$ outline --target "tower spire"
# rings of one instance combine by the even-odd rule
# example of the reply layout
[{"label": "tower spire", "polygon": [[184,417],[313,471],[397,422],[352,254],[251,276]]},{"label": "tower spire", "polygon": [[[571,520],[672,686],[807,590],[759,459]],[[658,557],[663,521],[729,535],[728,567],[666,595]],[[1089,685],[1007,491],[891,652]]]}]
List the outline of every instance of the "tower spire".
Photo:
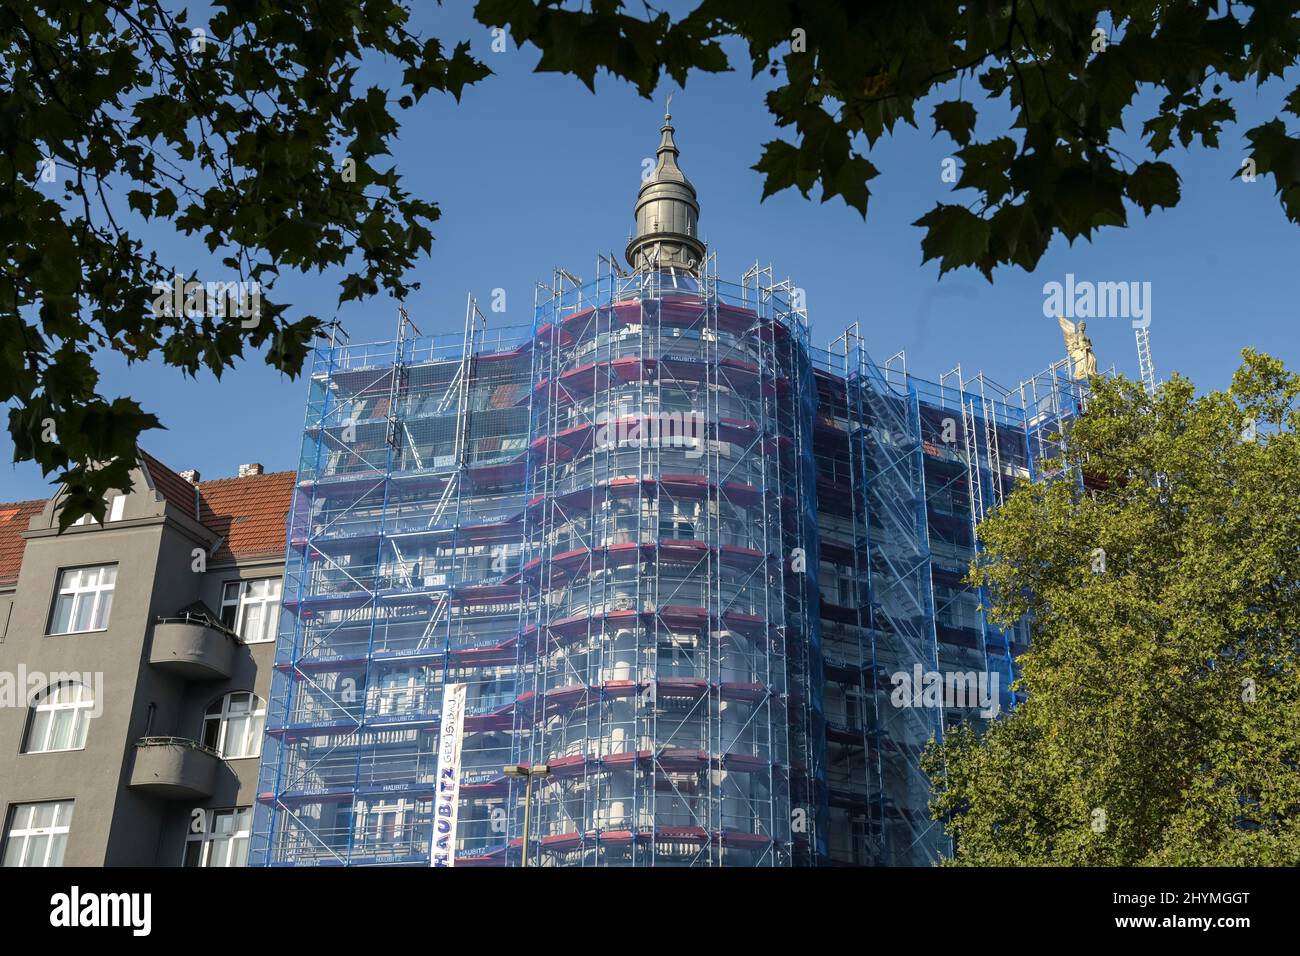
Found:
[{"label": "tower spire", "polygon": [[704,243],[698,238],[699,205],[695,189],[678,165],[679,152],[674,136],[675,130],[671,122],[671,94],[667,102],[655,168],[640,188],[635,209],[636,231],[625,252],[628,263],[636,270],[676,268],[696,275],[705,253]]}]

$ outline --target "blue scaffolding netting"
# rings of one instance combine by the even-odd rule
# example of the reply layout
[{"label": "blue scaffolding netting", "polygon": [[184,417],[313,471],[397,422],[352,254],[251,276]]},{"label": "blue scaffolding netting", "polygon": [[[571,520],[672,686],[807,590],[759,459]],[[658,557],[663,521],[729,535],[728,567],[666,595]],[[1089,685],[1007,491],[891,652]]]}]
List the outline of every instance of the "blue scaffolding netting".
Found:
[{"label": "blue scaffolding netting", "polygon": [[[798,289],[755,267],[738,285],[719,281],[711,258],[698,277],[670,270],[623,274],[605,258],[586,284],[561,271],[537,298],[532,326],[489,330],[471,299],[461,336],[421,337],[404,317],[395,342],[333,345],[315,351],[288,543],[283,602],[250,862],[263,865],[430,865],[443,687],[467,686],[455,866],[584,865],[762,866],[932,863],[950,850],[941,823],[931,820],[920,752],[955,720],[988,720],[987,708],[899,700],[898,674],[980,674],[1003,710],[1014,706],[1015,657],[1027,644],[1027,628],[996,629],[984,613],[988,595],[964,580],[978,545],[973,528],[1018,482],[1051,479],[1068,421],[1081,410],[1082,391],[1062,362],[1011,391],[955,371],[934,384],[872,361],[852,329],[827,350],[812,347]],[[524,847],[525,785],[504,767],[546,765],[533,790],[528,845]]]}]

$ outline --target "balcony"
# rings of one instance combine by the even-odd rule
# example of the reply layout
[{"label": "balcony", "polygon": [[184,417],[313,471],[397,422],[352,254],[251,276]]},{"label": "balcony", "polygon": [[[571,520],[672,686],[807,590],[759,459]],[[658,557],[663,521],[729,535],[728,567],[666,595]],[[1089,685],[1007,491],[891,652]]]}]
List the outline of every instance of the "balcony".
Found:
[{"label": "balcony", "polygon": [[181,617],[159,618],[155,623],[149,662],[161,671],[189,680],[212,680],[229,678],[232,673],[238,642],[234,635],[211,622],[206,616],[188,615]]},{"label": "balcony", "polygon": [[214,790],[217,771],[223,762],[216,752],[192,740],[173,737],[146,737],[137,741],[129,786],[137,791],[168,799],[202,799],[210,797]]}]

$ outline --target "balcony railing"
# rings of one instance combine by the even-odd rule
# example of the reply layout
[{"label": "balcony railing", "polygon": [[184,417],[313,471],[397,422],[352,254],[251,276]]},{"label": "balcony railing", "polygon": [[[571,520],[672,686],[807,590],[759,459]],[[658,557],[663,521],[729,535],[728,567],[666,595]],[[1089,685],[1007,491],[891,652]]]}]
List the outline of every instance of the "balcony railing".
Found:
[{"label": "balcony railing", "polygon": [[233,672],[235,656],[240,643],[235,634],[204,615],[187,614],[182,616],[158,618],[155,623],[150,653],[150,663],[160,670],[190,680],[209,680],[229,678]]},{"label": "balcony railing", "polygon": [[224,763],[218,752],[186,737],[143,737],[136,742],[134,759],[129,785],[132,789],[169,799],[203,799],[211,796],[214,791],[217,770]]}]

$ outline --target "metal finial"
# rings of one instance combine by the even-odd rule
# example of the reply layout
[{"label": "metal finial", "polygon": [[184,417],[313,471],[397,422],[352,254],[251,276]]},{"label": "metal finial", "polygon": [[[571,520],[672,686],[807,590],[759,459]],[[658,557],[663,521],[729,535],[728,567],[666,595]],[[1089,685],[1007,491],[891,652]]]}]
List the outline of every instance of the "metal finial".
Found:
[{"label": "metal finial", "polygon": [[677,164],[678,151],[671,122],[671,102],[673,94],[669,93],[665,106],[665,114],[659,145],[656,150],[657,162],[650,176],[642,180],[636,207],[636,231],[625,252],[628,263],[636,270],[676,268],[698,276],[697,270],[707,251],[698,237],[699,204],[694,187]]}]

